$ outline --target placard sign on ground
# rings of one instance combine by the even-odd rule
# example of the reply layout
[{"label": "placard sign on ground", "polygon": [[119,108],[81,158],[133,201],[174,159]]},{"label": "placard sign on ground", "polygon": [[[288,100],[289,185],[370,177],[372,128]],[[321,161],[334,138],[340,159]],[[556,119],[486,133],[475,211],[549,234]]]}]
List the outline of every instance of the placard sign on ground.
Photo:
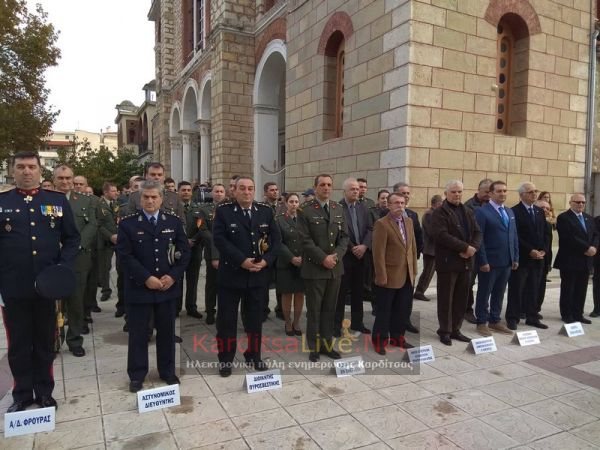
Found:
[{"label": "placard sign on ground", "polygon": [[521,346],[527,346],[531,345],[540,344],[540,340],[538,334],[536,330],[529,330],[525,331],[517,332],[513,338],[513,342],[517,343]]},{"label": "placard sign on ground", "polygon": [[163,386],[157,388],[139,391],[138,391],[137,396],[139,413],[143,413],[156,410],[180,405],[180,392],[178,383],[173,385]]},{"label": "placard sign on ground", "polygon": [[246,374],[245,383],[248,393],[251,393],[282,388],[282,381],[281,374],[279,369],[275,369],[273,370]]},{"label": "placard sign on ground", "polygon": [[55,417],[56,409],[52,407],[9,413],[4,414],[4,436],[7,437],[17,436],[41,432],[52,431],[55,429]]},{"label": "placard sign on ground", "polygon": [[425,346],[418,347],[407,349],[408,356],[411,363],[427,363],[435,361],[435,358],[432,346],[430,344]]},{"label": "placard sign on ground", "polygon": [[581,322],[575,322],[573,323],[564,324],[562,328],[561,326],[560,334],[563,334],[568,336],[569,337],[574,337],[584,335],[584,330],[582,326]]},{"label": "placard sign on ground", "polygon": [[496,352],[497,350],[496,344],[494,339],[491,335],[490,337],[486,337],[474,339],[472,339],[469,345],[469,349],[473,351],[477,355],[487,353]]},{"label": "placard sign on ground", "polygon": [[361,356],[357,356],[355,357],[351,357],[339,359],[334,361],[334,364],[337,377],[343,377],[361,374],[365,374],[364,362]]}]

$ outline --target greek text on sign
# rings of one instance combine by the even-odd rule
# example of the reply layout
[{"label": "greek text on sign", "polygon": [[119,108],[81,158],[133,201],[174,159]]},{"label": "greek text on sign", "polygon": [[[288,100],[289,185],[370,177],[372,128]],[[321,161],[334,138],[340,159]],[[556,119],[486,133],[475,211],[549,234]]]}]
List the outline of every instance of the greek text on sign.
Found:
[{"label": "greek text on sign", "polygon": [[531,345],[540,344],[540,340],[538,334],[536,330],[528,330],[516,333],[516,338],[520,346],[527,346]]},{"label": "greek text on sign", "polygon": [[411,363],[427,363],[435,361],[435,358],[432,346],[430,344],[425,346],[418,347],[407,349],[408,356]]},{"label": "greek text on sign", "polygon": [[472,346],[473,350],[476,355],[487,353],[496,352],[497,349],[494,338],[490,336],[491,337],[487,337],[472,339],[470,345]]},{"label": "greek text on sign", "polygon": [[49,431],[55,430],[55,417],[56,409],[52,407],[37,409],[4,414],[4,433],[5,437],[9,437]]},{"label": "greek text on sign", "polygon": [[139,413],[143,413],[156,410],[180,405],[180,392],[178,384],[174,384],[157,388],[140,391],[137,392],[138,400],[138,407]]},{"label": "greek text on sign", "polygon": [[584,330],[582,326],[581,322],[576,322],[572,323],[564,324],[563,329],[567,336],[570,337],[574,337],[584,335]]},{"label": "greek text on sign", "polygon": [[247,392],[251,393],[282,388],[282,381],[280,372],[277,368],[269,371],[247,374],[245,382],[247,388]]},{"label": "greek text on sign", "polygon": [[334,361],[335,368],[337,377],[343,377],[361,374],[365,373],[364,363],[362,357],[357,356],[355,357],[351,357],[339,359]]}]

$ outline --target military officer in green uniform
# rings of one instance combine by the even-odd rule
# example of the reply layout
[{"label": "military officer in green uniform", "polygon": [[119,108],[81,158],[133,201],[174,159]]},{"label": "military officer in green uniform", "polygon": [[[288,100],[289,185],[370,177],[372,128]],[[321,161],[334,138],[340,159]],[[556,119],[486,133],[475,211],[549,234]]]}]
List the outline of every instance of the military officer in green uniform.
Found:
[{"label": "military officer in green uniform", "polygon": [[[185,300],[185,306],[188,316],[194,317],[200,319],[204,316],[197,310],[197,290],[200,267],[201,265],[203,244],[199,227],[200,223],[199,216],[200,205],[192,200],[193,192],[191,183],[187,181],[182,181],[178,184],[177,191],[180,199],[184,206],[185,221],[186,225],[185,228],[186,234],[191,251],[191,256],[190,261],[185,272],[186,285]],[[182,310],[183,296],[178,299],[177,314]]]},{"label": "military officer in green uniform", "polygon": [[337,298],[343,271],[342,259],[347,249],[349,238],[342,206],[330,199],[333,181],[329,174],[320,174],[315,179],[315,198],[303,204],[302,210],[298,214],[298,223],[303,236],[303,250],[301,275],[304,280],[307,308],[307,344],[310,350],[309,359],[314,362],[323,354],[333,359],[339,359],[341,355],[332,348],[332,339]]},{"label": "military officer in green uniform", "polygon": [[98,222],[99,229],[98,244],[98,269],[99,284],[101,288],[101,302],[107,301],[111,297],[112,291],[110,284],[110,273],[113,255],[117,238],[117,222],[119,207],[117,201],[118,192],[116,184],[105,182],[103,186],[103,195],[100,201],[100,212]]},{"label": "military officer in green uniform", "polygon": [[198,214],[199,223],[199,228],[204,250],[204,257],[206,265],[205,299],[206,323],[210,325],[214,324],[215,320],[218,288],[217,283],[217,277],[219,262],[219,253],[212,240],[212,231],[215,214],[215,210],[219,203],[225,200],[226,196],[226,189],[224,185],[218,183],[213,185],[212,190],[212,196],[213,202],[202,204]]},{"label": "military officer in green uniform", "polygon": [[54,168],[53,180],[56,190],[65,194],[69,201],[74,216],[76,227],[81,237],[80,247],[76,257],[74,268],[76,276],[76,288],[74,293],[66,302],[66,310],[68,322],[68,328],[66,339],[68,347],[74,356],[81,357],[85,355],[82,333],[84,322],[84,296],[89,272],[92,266],[91,255],[91,250],[97,238],[97,225],[96,216],[91,197],[73,192],[73,170],[65,164]]}]

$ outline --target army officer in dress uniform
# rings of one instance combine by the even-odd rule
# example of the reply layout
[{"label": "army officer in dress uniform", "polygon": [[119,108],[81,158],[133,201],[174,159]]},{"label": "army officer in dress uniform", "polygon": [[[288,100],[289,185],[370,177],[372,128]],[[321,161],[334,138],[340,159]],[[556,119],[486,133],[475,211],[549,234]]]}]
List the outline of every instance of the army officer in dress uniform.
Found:
[{"label": "army officer in dress uniform", "polygon": [[269,268],[273,267],[281,242],[279,229],[275,221],[272,209],[268,206],[254,201],[255,187],[253,179],[246,177],[238,177],[233,188],[234,201],[222,204],[217,208],[213,229],[213,239],[220,256],[218,275],[219,284],[218,293],[217,337],[219,347],[219,374],[224,377],[229,376],[237,345],[237,318],[240,299],[242,300],[245,314],[245,325],[248,335],[248,348],[244,355],[246,361],[258,370],[266,370],[266,366],[261,359],[262,317],[265,296],[270,280]]},{"label": "army officer in dress uniform", "polygon": [[141,210],[119,221],[117,244],[117,255],[124,272],[126,306],[129,330],[128,361],[128,373],[130,380],[130,392],[136,392],[142,389],[144,380],[148,372],[148,330],[151,314],[154,313],[154,323],[156,330],[157,365],[160,378],[168,384],[178,384],[179,380],[175,373],[175,318],[176,302],[181,293],[180,283],[190,258],[190,250],[181,220],[171,213],[160,209],[162,204],[164,189],[161,183],[156,181],[144,181],[141,190]]},{"label": "army officer in dress uniform", "polygon": [[40,189],[41,170],[38,154],[33,152],[19,152],[14,156],[13,165],[16,188],[0,194],[0,291],[4,304],[2,310],[8,344],[8,361],[14,380],[12,392],[14,403],[8,408],[8,412],[22,411],[35,401],[42,407],[56,406],[56,402],[52,397],[54,382],[52,367],[54,358],[53,348],[56,328],[55,307],[54,299],[42,298],[35,290],[35,279],[43,269],[58,264],[72,267],[78,251],[80,240],[70,205],[64,194]]}]

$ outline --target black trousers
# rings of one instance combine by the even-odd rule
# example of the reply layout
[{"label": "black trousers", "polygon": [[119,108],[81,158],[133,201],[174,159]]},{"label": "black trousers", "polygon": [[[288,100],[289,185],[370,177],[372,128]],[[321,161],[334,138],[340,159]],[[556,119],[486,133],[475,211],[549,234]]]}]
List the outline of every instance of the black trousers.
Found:
[{"label": "black trousers", "polygon": [[419,278],[415,292],[418,293],[424,294],[432,280],[433,276],[435,272],[435,256],[427,255],[423,254],[424,261],[423,270]]},{"label": "black trousers", "polygon": [[156,345],[158,373],[161,378],[169,378],[175,374],[175,310],[176,306],[175,299],[158,303],[126,303],[127,321],[129,329],[128,339],[128,364],[127,369],[130,380],[143,381],[149,371],[148,356],[148,331],[152,317],[154,318],[154,326],[156,330]]},{"label": "black trousers", "polygon": [[[200,267],[201,267],[202,256],[201,248],[193,248],[191,258],[185,273],[186,286],[185,299],[185,308],[187,312],[197,311],[197,291]],[[178,300],[177,310],[179,313],[182,309],[182,296]]]},{"label": "black trousers", "polygon": [[217,288],[218,290],[217,278],[218,270],[212,266],[212,261],[206,260],[206,270],[205,295],[205,309],[208,314],[216,312],[217,296]]},{"label": "black trousers", "polygon": [[540,278],[545,282],[544,265],[544,260],[528,260],[527,264],[519,265],[518,269],[512,272],[509,279],[508,290],[507,305],[505,315],[505,320],[518,323],[522,313],[526,314],[527,320],[537,321],[538,308],[539,304],[539,298]]},{"label": "black trousers", "polygon": [[593,312],[600,314],[600,267],[594,267],[593,284],[593,297],[594,307]]},{"label": "black trousers", "polygon": [[244,325],[247,331],[248,345],[247,350],[248,354],[256,358],[260,358],[262,334],[262,319],[265,294],[268,286],[252,287],[241,289],[233,289],[221,284],[218,289],[218,311],[216,321],[217,330],[218,356],[220,362],[231,363],[234,359],[237,347],[237,324],[239,304],[241,300],[245,316]]},{"label": "black trousers", "polygon": [[114,253],[114,247],[110,247],[105,247],[98,249],[98,283],[100,286],[102,295],[106,295],[110,296],[112,292],[110,285],[110,273],[112,262],[112,257]]},{"label": "black trousers", "polygon": [[561,281],[559,302],[561,317],[564,320],[577,320],[583,317],[583,313],[589,278],[589,273],[587,270],[579,271],[574,271],[560,270],[560,275]]},{"label": "black trousers", "polygon": [[14,381],[12,393],[14,401],[27,401],[33,399],[33,393],[38,398],[47,395],[51,395],[55,385],[53,375],[54,345],[56,325],[55,302],[37,296],[30,298],[4,299],[6,305],[2,310],[8,345],[8,361]]},{"label": "black trousers", "polygon": [[335,330],[341,329],[342,323],[344,316],[346,294],[350,289],[351,301],[351,323],[350,327],[353,329],[359,329],[363,327],[363,314],[364,280],[365,258],[358,259],[353,255],[346,254],[343,259],[344,269],[344,273],[341,278],[341,282],[338,294],[335,313]]},{"label": "black trousers", "polygon": [[470,286],[472,275],[472,271],[466,271],[462,272],[437,272],[437,308],[439,327],[437,332],[439,336],[449,335],[453,332],[460,331],[464,317],[469,294]]},{"label": "black trousers", "polygon": [[116,258],[117,283],[117,300],[116,307],[117,311],[125,312],[124,288],[124,277],[123,270],[118,258]]},{"label": "black trousers", "polygon": [[97,248],[91,251],[91,267],[88,273],[84,295],[84,317],[90,317],[92,308],[98,306],[97,297],[97,292],[99,280],[98,273],[99,266],[98,253]]},{"label": "black trousers", "polygon": [[408,279],[404,286],[398,289],[391,289],[374,285],[377,305],[378,310],[372,332],[372,341],[375,347],[385,346],[389,339],[399,342],[400,336],[404,336],[407,324],[410,314],[410,306],[413,294],[413,287]]}]

